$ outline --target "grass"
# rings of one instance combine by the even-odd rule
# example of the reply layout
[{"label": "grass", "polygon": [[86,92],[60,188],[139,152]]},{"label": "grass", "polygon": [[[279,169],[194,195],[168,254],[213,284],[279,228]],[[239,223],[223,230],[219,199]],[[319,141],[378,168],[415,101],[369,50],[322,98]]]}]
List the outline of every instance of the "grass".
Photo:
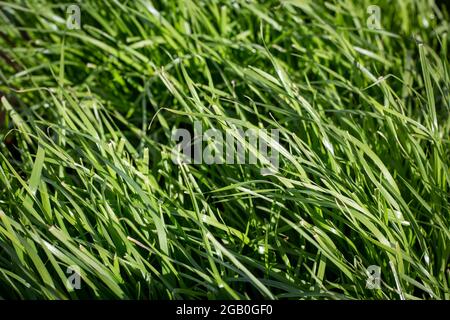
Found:
[{"label": "grass", "polygon": [[[450,179],[449,8],[432,0],[379,1],[382,30],[367,28],[367,7],[375,3],[366,0],[212,1],[175,0],[167,1],[78,1],[81,11],[81,31],[66,28],[67,4],[56,4],[52,1],[0,1],[0,298],[19,299],[257,299],[450,299]],[[175,128],[192,129],[194,121],[202,121],[203,129],[263,128],[280,130],[280,144],[270,146],[280,151],[280,169],[276,174],[260,175],[261,164],[209,165],[204,164],[176,165],[170,160],[175,144],[170,135]],[[381,289],[366,289],[368,266],[381,267]],[[81,274],[81,290],[75,290],[67,284],[69,266],[77,266]]]}]

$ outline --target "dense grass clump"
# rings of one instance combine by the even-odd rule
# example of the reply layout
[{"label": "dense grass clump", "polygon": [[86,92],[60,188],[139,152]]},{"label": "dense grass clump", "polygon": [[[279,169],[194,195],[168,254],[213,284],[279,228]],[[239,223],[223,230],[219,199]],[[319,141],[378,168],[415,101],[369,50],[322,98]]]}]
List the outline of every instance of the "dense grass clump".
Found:
[{"label": "dense grass clump", "polygon": [[[125,1],[79,0],[81,29],[68,28],[68,4],[41,0],[0,2],[0,298],[39,299],[124,298],[147,299],[450,299],[450,124],[449,13],[445,5],[429,0],[378,1],[360,0],[291,0],[287,1],[217,0]],[[280,153],[279,171],[261,175],[262,164],[175,164],[170,156],[177,143],[170,138],[176,128],[192,129],[194,121],[201,121],[203,129],[263,128],[280,130],[280,143],[269,146]],[[367,288],[369,265],[381,268],[380,289]],[[74,268],[81,273],[81,289],[72,288],[67,280]],[[380,7],[378,28],[369,25],[373,3]]]}]

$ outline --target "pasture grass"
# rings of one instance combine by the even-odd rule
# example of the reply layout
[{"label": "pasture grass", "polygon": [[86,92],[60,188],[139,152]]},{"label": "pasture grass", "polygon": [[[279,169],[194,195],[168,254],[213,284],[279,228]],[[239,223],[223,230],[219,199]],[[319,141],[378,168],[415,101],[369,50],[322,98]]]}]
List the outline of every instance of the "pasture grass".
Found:
[{"label": "pasture grass", "polygon": [[[154,1],[85,0],[77,2],[81,10],[81,30],[71,30],[66,27],[67,4],[34,0],[0,2],[0,298],[40,299],[449,299],[450,214],[449,9],[430,0],[378,1],[382,29],[367,28],[369,0],[211,1],[178,0]],[[170,155],[176,144],[170,134],[176,128],[192,129],[193,121],[201,121],[204,127],[224,130],[238,128],[280,129],[280,143],[269,146],[280,152],[279,172],[262,176],[262,158],[255,164],[173,164]],[[381,289],[366,288],[368,266],[381,267]],[[81,290],[67,286],[68,268],[77,265],[81,274]]]}]

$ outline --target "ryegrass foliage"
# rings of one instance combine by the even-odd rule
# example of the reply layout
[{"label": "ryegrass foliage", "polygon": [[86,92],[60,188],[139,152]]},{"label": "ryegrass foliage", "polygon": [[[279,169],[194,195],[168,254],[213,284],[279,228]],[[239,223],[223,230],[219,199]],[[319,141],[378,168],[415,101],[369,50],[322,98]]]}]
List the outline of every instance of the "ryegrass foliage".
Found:
[{"label": "ryegrass foliage", "polygon": [[[449,16],[445,7],[430,0],[375,1],[361,0],[322,1],[318,0],[263,1],[232,0],[111,1],[91,0],[77,1],[81,11],[81,30],[71,30],[66,27],[67,4],[41,0],[0,2],[0,297],[27,299],[127,298],[148,299],[283,299],[449,299],[450,212],[449,205],[450,170],[449,65]],[[170,157],[176,143],[170,138],[174,128],[192,129],[193,121],[202,121],[204,129],[264,128],[280,130],[280,142],[271,146],[280,152],[279,172],[261,176],[261,164],[174,164]],[[381,289],[366,289],[367,268],[372,265],[381,267]],[[380,6],[382,30],[367,28],[368,5]],[[67,285],[68,266],[79,266],[82,288],[76,291]]]}]

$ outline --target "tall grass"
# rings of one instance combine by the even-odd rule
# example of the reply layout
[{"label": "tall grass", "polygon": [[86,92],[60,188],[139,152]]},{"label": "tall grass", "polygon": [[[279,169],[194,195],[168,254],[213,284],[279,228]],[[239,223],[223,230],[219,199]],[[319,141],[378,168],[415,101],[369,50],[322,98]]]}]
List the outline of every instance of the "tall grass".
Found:
[{"label": "tall grass", "polygon": [[[66,27],[67,5],[46,1],[16,1],[0,2],[0,298],[38,299],[123,298],[150,299],[449,299],[450,214],[449,17],[446,7],[431,0],[376,1],[381,10],[381,29],[367,28],[369,0],[318,1],[314,0],[266,1],[195,1],[191,0],[77,1],[81,11],[81,30],[71,30]],[[280,129],[280,143],[270,145],[281,153],[279,172],[261,176],[261,164],[174,164],[170,158],[176,142],[170,138],[174,128],[192,129],[193,121],[202,121],[204,128],[234,129],[238,127]],[[372,290],[366,287],[368,266],[381,267],[381,288]],[[67,285],[69,266],[77,266],[81,273],[81,289],[76,290]]]}]

